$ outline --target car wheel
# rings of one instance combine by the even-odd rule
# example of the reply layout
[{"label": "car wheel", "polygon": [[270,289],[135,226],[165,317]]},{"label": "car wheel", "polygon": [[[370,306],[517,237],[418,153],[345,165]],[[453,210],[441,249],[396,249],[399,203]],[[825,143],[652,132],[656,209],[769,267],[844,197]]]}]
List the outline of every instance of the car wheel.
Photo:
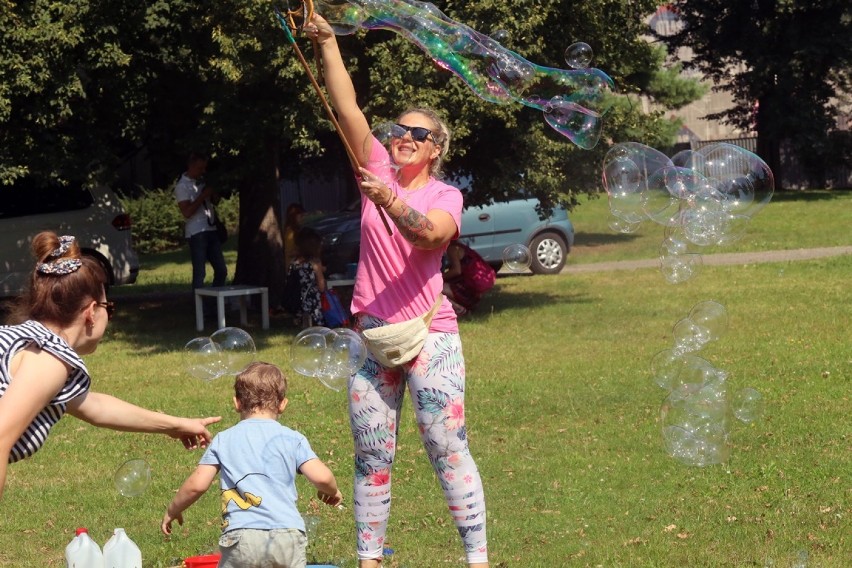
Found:
[{"label": "car wheel", "polygon": [[551,232],[546,232],[538,235],[530,242],[530,251],[532,256],[530,268],[534,274],[556,274],[560,272],[566,263],[568,248],[563,238],[558,234]]}]

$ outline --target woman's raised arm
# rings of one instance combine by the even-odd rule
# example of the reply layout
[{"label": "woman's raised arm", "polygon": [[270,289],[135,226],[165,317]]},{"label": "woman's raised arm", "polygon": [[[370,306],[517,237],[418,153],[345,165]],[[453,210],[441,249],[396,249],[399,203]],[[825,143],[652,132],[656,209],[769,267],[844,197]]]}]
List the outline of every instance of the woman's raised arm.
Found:
[{"label": "woman's raised arm", "polygon": [[344,137],[354,152],[360,164],[366,164],[371,150],[370,138],[371,128],[362,110],[358,105],[354,86],[345,65],[333,30],[326,20],[315,14],[312,21],[304,27],[307,36],[317,41],[322,56],[325,84]]}]

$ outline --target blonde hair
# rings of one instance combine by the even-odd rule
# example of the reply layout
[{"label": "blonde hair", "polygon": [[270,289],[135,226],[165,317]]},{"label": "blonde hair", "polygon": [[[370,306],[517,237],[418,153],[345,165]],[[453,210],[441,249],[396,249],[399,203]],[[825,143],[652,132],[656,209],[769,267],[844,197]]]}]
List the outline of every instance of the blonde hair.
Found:
[{"label": "blonde hair", "polygon": [[236,398],[240,405],[242,412],[264,411],[278,412],[280,404],[286,397],[288,384],[286,377],[278,367],[272,364],[264,362],[253,362],[237,375],[234,386]]},{"label": "blonde hair", "polygon": [[439,179],[443,177],[442,165],[449,151],[451,137],[451,133],[446,123],[434,109],[427,107],[414,107],[408,109],[399,115],[397,120],[401,120],[406,115],[415,113],[420,114],[428,118],[433,123],[432,133],[432,137],[435,144],[441,148],[440,154],[431,162],[429,172],[432,177]]},{"label": "blonde hair", "polygon": [[[92,257],[82,255],[76,239],[65,237],[60,238],[57,234],[51,231],[43,231],[33,238],[31,249],[36,263],[30,275],[26,292],[12,306],[9,319],[10,323],[20,323],[29,319],[57,324],[64,327],[70,326],[76,319],[83,308],[91,301],[99,301],[106,292],[107,276],[102,265]],[[75,267],[68,271],[49,272],[46,267],[64,264]]]}]

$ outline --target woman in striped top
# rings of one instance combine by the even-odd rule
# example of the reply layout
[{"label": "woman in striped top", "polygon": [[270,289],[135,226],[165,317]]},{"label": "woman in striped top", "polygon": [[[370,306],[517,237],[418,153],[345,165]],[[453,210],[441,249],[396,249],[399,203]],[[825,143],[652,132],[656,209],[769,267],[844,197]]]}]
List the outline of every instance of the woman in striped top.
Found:
[{"label": "woman in striped top", "polygon": [[0,498],[5,485],[7,465],[30,456],[43,446],[51,429],[66,412],[93,425],[123,431],[162,433],[181,440],[186,448],[206,447],[212,438],[207,426],[221,418],[182,418],[144,409],[111,396],[90,391],[91,378],[80,356],[93,353],[102,337],[114,307],[106,298],[106,276],[98,261],[82,256],[74,237],[42,232],[33,239],[32,248],[37,264],[31,276],[28,291],[14,305],[10,319],[13,325],[0,326]]}]

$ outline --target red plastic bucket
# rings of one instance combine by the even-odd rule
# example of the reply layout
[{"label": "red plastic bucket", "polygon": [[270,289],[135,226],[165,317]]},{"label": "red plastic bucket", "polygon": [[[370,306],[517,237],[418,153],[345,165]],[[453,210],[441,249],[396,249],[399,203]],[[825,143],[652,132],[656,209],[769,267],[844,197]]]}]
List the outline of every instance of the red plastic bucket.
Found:
[{"label": "red plastic bucket", "polygon": [[220,552],[215,554],[212,554],[185,558],[183,562],[185,568],[217,568],[221,556]]}]

